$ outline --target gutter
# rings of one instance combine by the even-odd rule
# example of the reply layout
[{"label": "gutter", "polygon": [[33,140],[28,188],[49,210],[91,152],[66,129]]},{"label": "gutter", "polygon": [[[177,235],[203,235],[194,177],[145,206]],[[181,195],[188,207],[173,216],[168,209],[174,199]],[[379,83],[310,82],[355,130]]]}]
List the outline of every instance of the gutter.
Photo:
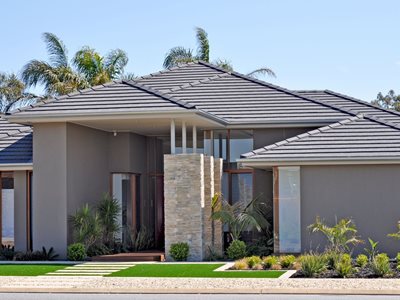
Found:
[{"label": "gutter", "polygon": [[296,159],[290,160],[274,160],[252,159],[238,159],[237,161],[241,168],[249,167],[254,168],[259,168],[277,166],[302,166],[325,165],[359,165],[396,164],[400,164],[400,157],[392,157],[378,158],[374,157],[373,159],[359,158],[361,159],[345,159],[341,158],[321,159],[317,158],[313,159],[307,158],[309,159],[301,160]]},{"label": "gutter", "polygon": [[0,162],[0,171],[12,171],[29,170],[33,170],[33,163],[11,163],[1,164]]}]

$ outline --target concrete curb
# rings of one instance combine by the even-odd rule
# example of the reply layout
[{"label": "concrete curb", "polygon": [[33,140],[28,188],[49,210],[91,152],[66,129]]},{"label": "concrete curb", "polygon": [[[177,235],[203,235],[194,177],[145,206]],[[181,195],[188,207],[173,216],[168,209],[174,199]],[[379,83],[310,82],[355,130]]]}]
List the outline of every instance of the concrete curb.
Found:
[{"label": "concrete curb", "polygon": [[223,288],[219,289],[198,289],[194,288],[188,289],[149,289],[127,288],[27,288],[19,287],[17,288],[0,288],[0,293],[68,293],[75,294],[79,293],[88,294],[300,294],[304,295],[308,294],[313,295],[317,294],[320,295],[400,295],[400,290],[387,290],[345,289],[294,289],[284,288],[262,289],[227,289]]}]

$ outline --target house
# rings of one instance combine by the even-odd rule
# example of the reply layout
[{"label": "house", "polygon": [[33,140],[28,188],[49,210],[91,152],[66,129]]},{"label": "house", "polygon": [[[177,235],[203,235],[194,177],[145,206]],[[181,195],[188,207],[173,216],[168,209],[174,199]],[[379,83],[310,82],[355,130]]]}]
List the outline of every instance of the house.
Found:
[{"label": "house", "polygon": [[[385,235],[396,230],[396,223],[400,219],[397,180],[400,175],[400,114],[374,106],[366,102],[330,91],[292,91],[199,61],[182,65],[130,81],[118,81],[41,102],[8,114],[3,122],[17,128],[17,132],[1,137],[0,168],[14,173],[14,241],[18,250],[52,247],[65,258],[67,245],[72,242],[72,232],[67,218],[86,202],[95,205],[104,192],[111,192],[124,207],[120,225],[135,230],[145,227],[153,233],[156,247],[167,252],[172,242],[189,241],[192,260],[203,260],[210,246],[222,252],[224,228],[210,221],[211,197],[220,191],[229,202],[246,201],[259,196],[273,207],[274,248],[277,253],[297,253],[324,246],[321,240],[311,239],[307,227],[319,216],[332,223],[336,218],[353,217],[364,239],[370,237],[380,241],[380,249],[394,255],[399,246]],[[32,157],[25,157],[31,152],[28,141],[32,142],[31,126],[33,130]]]}]

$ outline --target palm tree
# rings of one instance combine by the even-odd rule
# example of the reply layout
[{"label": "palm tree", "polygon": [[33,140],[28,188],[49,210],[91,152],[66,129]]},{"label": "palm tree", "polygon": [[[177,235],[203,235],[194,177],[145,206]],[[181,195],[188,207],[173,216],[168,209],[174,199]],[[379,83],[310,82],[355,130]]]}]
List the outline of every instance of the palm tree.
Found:
[{"label": "palm tree", "polygon": [[88,83],[79,73],[75,72],[69,63],[66,48],[62,41],[55,35],[51,33],[44,33],[43,38],[45,42],[49,56],[49,62],[38,60],[32,60],[23,67],[21,78],[28,88],[40,84],[44,85],[46,95],[50,96],[67,94],[78,89],[89,87]]},{"label": "palm tree", "polygon": [[79,72],[91,86],[96,85],[103,84],[112,80],[123,77],[121,76],[127,77],[123,73],[124,69],[128,62],[128,58],[127,53],[120,49],[112,50],[104,57],[102,56],[92,48],[85,46],[74,55],[73,64]]},{"label": "palm tree", "polygon": [[[197,26],[195,29],[196,32],[197,48],[196,54],[194,54],[192,49],[185,48],[180,46],[170,49],[166,56],[164,60],[163,67],[168,68],[173,67],[181,63],[193,62],[194,61],[201,60],[206,62],[210,62],[210,58],[209,54],[210,48],[209,44],[208,35],[205,30]],[[275,73],[269,68],[263,67],[255,70],[247,74],[248,76],[256,78],[262,75],[270,75],[268,76],[276,77]],[[228,60],[224,59],[218,59],[213,61],[213,65],[214,64],[228,71],[233,71],[233,66]]]},{"label": "palm tree", "polygon": [[37,96],[27,92],[25,85],[15,74],[8,74],[0,72],[0,111],[3,113],[8,112],[12,107],[19,106],[24,106],[32,103],[36,101]]},{"label": "palm tree", "polygon": [[71,64],[68,58],[67,50],[63,42],[55,35],[51,33],[44,33],[43,38],[45,42],[49,56],[49,62],[37,60],[32,60],[23,67],[22,74],[22,79],[28,88],[40,84],[44,85],[46,96],[53,96],[66,94],[95,85],[102,84],[118,78],[133,78],[132,74],[127,75],[123,73],[124,69],[128,62],[128,58],[126,53],[120,49],[112,50],[104,57],[90,47],[85,46],[75,54]]}]

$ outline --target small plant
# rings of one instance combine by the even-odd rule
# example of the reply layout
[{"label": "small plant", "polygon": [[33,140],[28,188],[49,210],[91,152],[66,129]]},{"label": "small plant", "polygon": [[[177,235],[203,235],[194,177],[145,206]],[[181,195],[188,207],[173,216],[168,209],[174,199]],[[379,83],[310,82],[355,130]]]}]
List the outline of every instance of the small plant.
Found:
[{"label": "small plant", "polygon": [[53,247],[49,247],[51,248],[47,251],[47,250],[43,245],[42,250],[42,254],[43,260],[50,261],[52,261],[56,259],[56,258],[60,256],[55,252]]},{"label": "small plant", "polygon": [[308,226],[309,230],[314,233],[315,232],[320,232],[327,238],[328,242],[328,249],[335,252],[340,253],[346,252],[350,251],[350,246],[354,246],[363,242],[357,235],[357,229],[352,219],[342,219],[336,222],[335,226],[328,226],[320,217],[316,217],[316,222]]},{"label": "small plant", "polygon": [[232,269],[237,270],[247,270],[249,267],[247,263],[247,260],[245,258],[241,258],[243,259],[240,259],[236,261],[235,262],[232,268]]},{"label": "small plant", "polygon": [[0,252],[0,260],[11,260],[13,259],[15,254],[14,247],[10,246],[11,245],[5,246],[6,245],[1,245]]},{"label": "small plant", "polygon": [[367,265],[369,260],[367,256],[363,254],[359,254],[356,258],[356,265],[361,268],[363,268]]},{"label": "small plant", "polygon": [[368,238],[369,243],[370,245],[370,249],[366,248],[364,248],[365,251],[368,255],[370,261],[372,261],[379,252],[377,248],[377,245],[380,243],[374,241],[370,238]]},{"label": "small plant", "polygon": [[381,254],[377,254],[371,262],[371,268],[375,275],[379,277],[381,277],[389,275],[391,271],[390,267],[390,263],[388,255],[385,253],[379,253]]},{"label": "small plant", "polygon": [[189,247],[188,243],[182,242],[180,243],[176,243],[171,245],[169,253],[172,258],[176,261],[186,261],[189,255]]},{"label": "small plant", "polygon": [[281,270],[282,268],[283,267],[279,264],[273,264],[270,269],[273,270]]},{"label": "small plant", "polygon": [[120,228],[118,222],[118,218],[121,213],[121,208],[117,199],[116,199],[107,193],[104,193],[97,207],[97,210],[99,218],[99,222],[102,228],[102,241],[105,245],[110,246],[112,245],[115,239],[115,234],[119,232]]},{"label": "small plant", "polygon": [[278,257],[274,256],[266,256],[268,257],[264,257],[262,261],[263,261],[263,264],[266,269],[268,269],[272,267],[274,265],[275,265],[279,264],[279,260]]},{"label": "small plant", "polygon": [[250,256],[252,257],[247,257],[246,260],[249,267],[249,268],[253,269],[256,265],[258,265],[262,263],[262,259],[260,257],[256,256]]},{"label": "small plant", "polygon": [[296,259],[295,256],[291,255],[287,255],[285,256],[281,256],[279,259],[280,264],[282,268],[290,268],[292,266]]},{"label": "small plant", "polygon": [[336,266],[336,270],[339,276],[343,278],[348,277],[353,271],[352,264],[352,260],[350,255],[348,254],[343,254],[340,258],[340,259]]},{"label": "small plant", "polygon": [[326,260],[328,269],[332,269],[331,270],[335,269],[336,266],[340,259],[341,254],[339,252],[332,250],[328,250],[330,251],[327,251],[323,254]]},{"label": "small plant", "polygon": [[397,264],[400,264],[400,251],[398,254],[397,252],[396,259]]},{"label": "small plant", "polygon": [[247,252],[246,245],[243,241],[237,240],[233,240],[227,249],[227,254],[228,258],[234,260],[242,258],[246,256]]},{"label": "small plant", "polygon": [[73,261],[82,261],[86,259],[87,255],[85,245],[81,243],[75,243],[70,245],[69,245],[67,249],[67,256],[68,260]]},{"label": "small plant", "polygon": [[312,277],[320,273],[326,269],[326,260],[324,256],[323,255],[315,254],[310,254],[306,255],[301,256],[301,269],[305,277]]},{"label": "small plant", "polygon": [[254,266],[253,266],[252,270],[264,270],[264,268],[262,264],[260,264],[262,263],[258,264]]},{"label": "small plant", "polygon": [[398,231],[394,233],[388,234],[388,237],[395,238],[393,239],[400,240],[400,221],[398,221],[397,225],[397,229]]}]

